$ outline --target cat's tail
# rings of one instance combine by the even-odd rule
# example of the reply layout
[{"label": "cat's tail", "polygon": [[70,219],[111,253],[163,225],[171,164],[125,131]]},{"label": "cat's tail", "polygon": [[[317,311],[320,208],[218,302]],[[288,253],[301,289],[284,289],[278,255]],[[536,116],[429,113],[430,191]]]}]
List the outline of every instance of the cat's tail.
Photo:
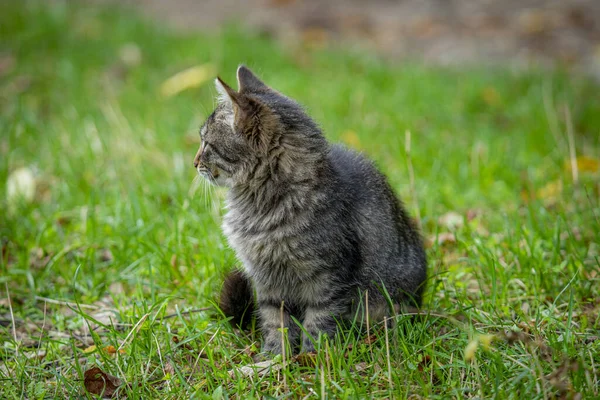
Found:
[{"label": "cat's tail", "polygon": [[240,270],[233,270],[225,277],[223,286],[220,294],[219,307],[226,317],[231,317],[230,321],[233,325],[243,329],[250,326],[255,311],[254,292],[250,281]]}]

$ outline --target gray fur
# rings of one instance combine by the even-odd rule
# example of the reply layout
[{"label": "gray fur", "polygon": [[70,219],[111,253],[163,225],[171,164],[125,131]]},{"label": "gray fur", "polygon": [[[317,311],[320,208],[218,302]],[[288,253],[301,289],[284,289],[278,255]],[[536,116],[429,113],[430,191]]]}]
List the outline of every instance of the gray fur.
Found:
[{"label": "gray fur", "polygon": [[[297,103],[265,85],[247,67],[238,68],[238,92],[217,79],[220,103],[201,129],[203,143],[194,162],[198,172],[213,183],[229,187],[226,203],[227,211],[222,228],[231,246],[236,252],[256,292],[259,316],[264,340],[264,351],[281,353],[281,322],[288,328],[289,343],[301,342],[303,351],[312,351],[319,333],[332,334],[336,328],[335,318],[353,318],[362,302],[362,293],[369,291],[369,311],[382,314],[391,312],[382,290],[386,290],[395,304],[419,305],[426,276],[426,259],[420,236],[383,176],[370,161],[361,154],[327,142],[319,128]],[[300,321],[307,335],[293,322],[291,316]]]}]

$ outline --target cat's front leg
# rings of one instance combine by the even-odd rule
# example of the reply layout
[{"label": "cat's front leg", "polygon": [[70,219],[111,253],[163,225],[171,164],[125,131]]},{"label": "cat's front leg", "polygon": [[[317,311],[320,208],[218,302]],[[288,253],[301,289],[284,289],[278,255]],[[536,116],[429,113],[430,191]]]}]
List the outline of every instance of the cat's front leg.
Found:
[{"label": "cat's front leg", "polygon": [[305,312],[303,323],[304,331],[302,337],[302,352],[311,352],[315,350],[315,345],[321,334],[332,336],[335,334],[337,327],[337,323],[333,315],[335,315],[334,310],[328,308],[312,307],[308,307]]},{"label": "cat's front leg", "polygon": [[[287,342],[294,348],[300,335],[300,329],[297,324],[293,321],[288,311],[274,300],[267,300],[263,299],[258,302],[262,336],[263,336],[263,344],[262,351],[266,353],[278,354],[282,354],[282,345]],[[285,331],[282,332],[282,326]]]}]

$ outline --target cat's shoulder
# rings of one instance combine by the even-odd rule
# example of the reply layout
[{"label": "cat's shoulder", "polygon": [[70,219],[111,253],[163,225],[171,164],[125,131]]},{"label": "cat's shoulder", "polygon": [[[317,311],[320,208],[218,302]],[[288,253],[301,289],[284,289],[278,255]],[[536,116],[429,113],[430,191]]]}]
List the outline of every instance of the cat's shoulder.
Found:
[{"label": "cat's shoulder", "polygon": [[329,157],[335,169],[344,174],[344,175],[349,174],[351,175],[356,174],[368,174],[376,172],[376,168],[371,160],[361,153],[352,149],[350,149],[340,144],[332,145],[329,153]]}]

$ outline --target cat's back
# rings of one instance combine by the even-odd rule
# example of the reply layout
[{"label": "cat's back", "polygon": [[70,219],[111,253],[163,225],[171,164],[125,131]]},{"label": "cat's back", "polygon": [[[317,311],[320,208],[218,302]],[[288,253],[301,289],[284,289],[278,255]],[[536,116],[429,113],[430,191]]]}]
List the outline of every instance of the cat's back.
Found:
[{"label": "cat's back", "polygon": [[425,258],[419,233],[390,186],[386,178],[369,159],[360,153],[348,149],[342,146],[336,145],[330,151],[329,158],[337,178],[337,187],[336,192],[347,206],[354,225],[354,232],[358,235],[362,255],[368,264],[391,265],[410,265],[410,269],[424,270]]},{"label": "cat's back", "polygon": [[[342,191],[350,197],[345,199],[356,202],[358,202],[363,205],[368,205],[369,201],[383,202],[385,203],[392,202],[394,196],[390,189],[385,177],[376,167],[373,162],[361,153],[355,151],[347,148],[341,145],[333,145],[328,156],[337,179],[338,191]],[[373,204],[373,206],[382,206],[382,204]]]}]

